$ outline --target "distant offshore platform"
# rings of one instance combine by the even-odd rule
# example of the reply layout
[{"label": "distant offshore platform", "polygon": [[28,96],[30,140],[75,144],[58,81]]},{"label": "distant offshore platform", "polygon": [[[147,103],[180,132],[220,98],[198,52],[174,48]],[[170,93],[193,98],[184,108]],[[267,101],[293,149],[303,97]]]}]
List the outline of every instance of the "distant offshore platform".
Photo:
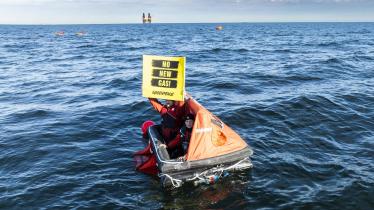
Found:
[{"label": "distant offshore platform", "polygon": [[144,12],[142,18],[143,24],[146,23],[151,23],[152,21],[152,19],[150,13],[148,13],[148,17],[145,16],[145,14]]}]

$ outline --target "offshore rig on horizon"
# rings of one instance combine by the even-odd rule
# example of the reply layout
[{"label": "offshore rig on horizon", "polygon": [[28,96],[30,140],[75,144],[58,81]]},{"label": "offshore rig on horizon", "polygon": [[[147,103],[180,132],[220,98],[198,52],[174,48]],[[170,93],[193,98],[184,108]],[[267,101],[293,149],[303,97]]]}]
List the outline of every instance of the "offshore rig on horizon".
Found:
[{"label": "offshore rig on horizon", "polygon": [[142,18],[143,24],[146,23],[151,23],[152,21],[152,19],[150,13],[148,13],[148,17],[145,16],[145,14],[144,12]]}]

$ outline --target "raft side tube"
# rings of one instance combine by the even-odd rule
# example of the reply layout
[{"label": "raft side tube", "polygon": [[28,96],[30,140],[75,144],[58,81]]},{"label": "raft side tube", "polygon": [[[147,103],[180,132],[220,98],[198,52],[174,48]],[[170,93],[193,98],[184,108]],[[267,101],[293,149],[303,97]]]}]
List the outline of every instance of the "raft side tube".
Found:
[{"label": "raft side tube", "polygon": [[176,180],[180,180],[184,182],[196,181],[195,177],[200,174],[204,173],[205,176],[209,176],[217,174],[218,173],[214,171],[218,169],[226,172],[242,171],[253,167],[252,161],[248,158],[241,161],[240,160],[241,164],[240,167],[235,167],[229,168],[234,165],[239,161],[227,164],[221,164],[217,167],[210,167],[195,169],[191,169],[185,170],[169,173],[164,173],[159,175],[161,179],[161,183],[164,188],[172,187],[174,185],[169,177],[163,175],[165,174],[169,175],[171,177]]},{"label": "raft side tube", "polygon": [[164,144],[165,144],[165,142],[161,135],[159,134],[158,130],[157,125],[153,125],[148,128],[148,133],[152,148],[152,150],[155,154],[156,155],[159,166],[164,162],[169,162],[173,163],[176,162],[181,163],[181,161],[170,159],[170,157],[166,147],[162,147],[159,145]]}]

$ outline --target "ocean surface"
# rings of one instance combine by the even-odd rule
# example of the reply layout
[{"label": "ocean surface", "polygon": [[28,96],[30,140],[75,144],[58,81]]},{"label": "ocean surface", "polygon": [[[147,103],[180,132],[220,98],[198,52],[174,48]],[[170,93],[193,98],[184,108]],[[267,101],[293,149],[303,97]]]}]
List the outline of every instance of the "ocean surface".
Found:
[{"label": "ocean surface", "polygon": [[[222,24],[223,31],[215,31],[216,24],[162,24],[23,26],[0,25],[0,209],[267,209],[374,209],[374,23],[238,23],[234,24]],[[142,59],[143,54],[187,56],[186,89],[197,100],[242,136],[254,150],[253,168],[230,176],[213,185],[187,186],[172,190],[162,190],[158,179],[134,170],[133,153],[143,148],[140,126],[147,119],[159,122],[160,116],[141,95]],[[55,36],[55,31],[65,31],[65,36]],[[79,31],[87,32],[84,36],[76,36]]]}]

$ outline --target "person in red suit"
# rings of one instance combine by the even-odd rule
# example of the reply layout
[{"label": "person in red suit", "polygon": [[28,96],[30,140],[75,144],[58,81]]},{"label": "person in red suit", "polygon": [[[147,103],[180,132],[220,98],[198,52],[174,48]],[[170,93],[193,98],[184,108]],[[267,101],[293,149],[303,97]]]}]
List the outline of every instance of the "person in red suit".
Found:
[{"label": "person in red suit", "polygon": [[160,114],[162,119],[161,126],[161,133],[164,139],[166,144],[167,144],[177,136],[178,132],[182,125],[183,121],[182,121],[185,114],[185,107],[178,102],[170,100],[166,100],[166,104],[163,104],[156,99],[152,98],[149,98],[149,100],[152,105]]}]

